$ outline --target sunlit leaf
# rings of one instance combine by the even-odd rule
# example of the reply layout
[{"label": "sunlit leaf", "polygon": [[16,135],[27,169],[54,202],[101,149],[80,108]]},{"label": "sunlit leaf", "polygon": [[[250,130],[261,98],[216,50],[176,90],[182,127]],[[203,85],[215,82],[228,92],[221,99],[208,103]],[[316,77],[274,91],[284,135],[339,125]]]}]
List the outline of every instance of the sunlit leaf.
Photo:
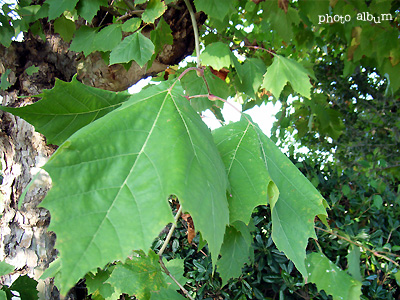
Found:
[{"label": "sunlit leaf", "polygon": [[167,8],[165,4],[159,0],[149,0],[149,1],[144,12],[143,11],[142,18],[143,22],[148,23],[152,23],[164,13]]},{"label": "sunlit leaf", "polygon": [[[128,20],[123,24],[122,25],[122,30],[126,32],[133,32],[137,30],[140,26],[142,21],[140,18],[132,18]],[[151,33],[152,34],[153,30]]]},{"label": "sunlit leaf", "polygon": [[150,292],[158,290],[166,286],[161,267],[158,261],[159,257],[154,251],[150,251],[148,256],[142,255],[126,260],[125,263],[117,263],[117,264],[110,277],[105,283],[109,283],[120,292],[130,295],[134,295],[140,300],[145,300],[150,299]]},{"label": "sunlit leaf", "polygon": [[201,53],[200,58],[202,62],[202,64],[212,66],[215,70],[219,70],[225,67],[227,67],[231,66],[232,62],[231,61],[231,52],[229,46],[226,44],[221,42],[217,42],[206,46],[205,50]]},{"label": "sunlit leaf", "polygon": [[289,82],[291,85],[294,91],[298,93],[307,98],[310,98],[311,88],[312,87],[308,76],[310,75],[308,71],[299,63],[294,60],[285,58],[285,57],[279,55],[275,55],[272,65],[268,67],[267,71],[264,76],[262,87],[269,91],[278,99],[285,85]]},{"label": "sunlit leaf", "polygon": [[133,60],[139,64],[142,68],[150,59],[154,52],[154,46],[150,39],[147,38],[140,33],[136,32],[131,35],[127,37],[116,47],[111,51],[110,56],[110,64],[123,63],[129,62]]}]

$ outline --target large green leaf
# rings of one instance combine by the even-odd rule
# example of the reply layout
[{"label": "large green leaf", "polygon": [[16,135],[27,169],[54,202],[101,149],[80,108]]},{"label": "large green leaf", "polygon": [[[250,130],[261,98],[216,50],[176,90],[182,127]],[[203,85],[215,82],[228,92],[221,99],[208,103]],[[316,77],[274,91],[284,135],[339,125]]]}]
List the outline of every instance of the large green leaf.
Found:
[{"label": "large green leaf", "polygon": [[118,263],[112,273],[110,277],[106,282],[109,283],[121,293],[125,293],[131,295],[135,295],[138,300],[149,300],[151,291],[159,290],[162,288],[166,288],[166,284],[161,267],[158,261],[159,257],[154,251],[150,251],[148,256],[142,255],[129,259],[124,263]]},{"label": "large green leaf", "polygon": [[285,85],[289,82],[295,92],[297,92],[306,98],[310,98],[311,82],[310,84],[309,77],[310,73],[299,63],[293,60],[284,57],[279,55],[275,55],[274,61],[270,67],[268,67],[267,71],[264,76],[262,87],[269,91],[278,99]]},{"label": "large green leaf", "polygon": [[45,166],[52,179],[54,185],[42,203],[51,212],[52,218],[50,227],[57,235],[57,245],[62,263],[60,275],[61,290],[64,294],[76,281],[89,271],[103,266],[110,261],[125,259],[133,249],[148,249],[154,239],[166,224],[173,221],[171,210],[168,204],[168,197],[172,194],[177,196],[184,209],[191,214],[196,228],[208,242],[214,261],[218,257],[229,215],[226,196],[227,178],[224,166],[208,129],[184,97],[182,88],[178,84],[170,91],[170,83],[166,82],[152,86],[135,95],[121,107],[78,131],[67,140],[56,152]]},{"label": "large green leaf", "polygon": [[150,39],[146,38],[144,35],[139,32],[136,32],[131,35],[125,38],[118,46],[114,48],[110,54],[110,64],[123,63],[127,63],[133,60],[139,64],[142,67],[149,61],[153,54],[155,49],[153,44]]},{"label": "large green leaf", "polygon": [[0,109],[9,112],[22,118],[33,125],[37,131],[45,135],[49,143],[58,145],[65,141],[68,137],[81,128],[101,117],[118,107],[131,96],[127,92],[116,93],[87,86],[81,83],[74,77],[70,83],[56,79],[55,88],[43,91],[41,100],[31,105],[19,108],[4,107],[0,106]]},{"label": "large green leaf", "polygon": [[259,135],[259,140],[262,147],[263,157],[267,163],[269,173],[273,181],[279,189],[279,197],[277,201],[270,203],[272,212],[272,237],[278,249],[284,252],[287,257],[292,261],[305,278],[307,275],[305,264],[306,253],[305,251],[309,238],[316,238],[314,227],[314,222],[315,216],[319,215],[326,216],[326,202],[312,184],[280,150],[276,145],[257,128]]},{"label": "large green leaf", "polygon": [[1,290],[0,291],[0,300],[7,300],[7,296],[5,291]]},{"label": "large green leaf", "polygon": [[213,136],[226,168],[230,184],[231,194],[229,201],[230,223],[239,220],[247,224],[250,220],[254,208],[259,205],[265,205],[269,204],[268,197],[274,197],[274,195],[268,195],[268,186],[271,182],[266,163],[263,159],[258,134],[253,124],[248,121],[243,117],[242,120],[219,128],[213,131]]},{"label": "large green leaf", "polygon": [[309,281],[316,284],[318,289],[323,290],[328,294],[332,295],[334,300],[351,299],[360,299],[361,293],[361,283],[353,278],[334,264],[326,257],[320,253],[312,253],[307,256],[306,262],[307,266],[308,278]]}]

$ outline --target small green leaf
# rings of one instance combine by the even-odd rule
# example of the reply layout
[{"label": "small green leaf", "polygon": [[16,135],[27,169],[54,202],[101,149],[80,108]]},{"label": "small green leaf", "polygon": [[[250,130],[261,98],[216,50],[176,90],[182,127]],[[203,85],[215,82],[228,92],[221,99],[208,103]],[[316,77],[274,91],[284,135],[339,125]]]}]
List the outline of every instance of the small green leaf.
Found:
[{"label": "small green leaf", "polygon": [[261,59],[257,58],[248,58],[242,65],[239,64],[235,64],[236,69],[241,80],[241,81],[238,85],[241,91],[254,98],[256,97],[256,93],[260,87],[263,81],[263,76],[266,72],[266,68],[265,64]]},{"label": "small green leaf", "polygon": [[81,26],[75,33],[75,35],[70,46],[70,50],[72,51],[79,52],[83,52],[85,56],[88,56],[92,52],[97,50],[95,46],[94,47],[94,43],[96,36],[96,30],[93,28],[86,26]]},{"label": "small green leaf", "polygon": [[99,268],[95,274],[89,272],[85,277],[85,283],[88,290],[88,294],[92,294],[92,300],[94,296],[101,295],[105,299],[111,297],[115,292],[114,288],[110,283],[106,282],[109,278],[115,266],[111,266],[103,270]]},{"label": "small green leaf", "polygon": [[142,21],[140,18],[132,18],[126,21],[126,22],[122,24],[122,30],[125,32],[133,32],[137,30],[140,26]]},{"label": "small green leaf", "polygon": [[140,33],[136,32],[131,35],[127,37],[115,48],[114,48],[110,54],[110,64],[123,63],[127,63],[133,60],[138,63],[139,66],[143,67],[151,58],[154,52],[154,46],[150,39],[147,38]]},{"label": "small green leaf", "polygon": [[42,100],[34,103],[34,104],[19,108],[5,107],[0,106],[0,109],[18,116],[35,126],[35,129],[46,136],[48,143],[58,145],[64,142],[68,137],[81,128],[101,117],[118,107],[124,102],[131,97],[128,93],[116,93],[87,86],[81,83],[75,78],[69,83],[56,79],[55,87],[50,90],[44,90],[42,94],[37,96],[42,96]]},{"label": "small green leaf", "polygon": [[38,282],[35,280],[26,275],[22,276],[21,276],[15,281],[13,283],[10,287],[10,290],[15,291],[19,293],[21,299],[26,300],[35,300],[39,299],[38,296],[38,291],[36,288]]},{"label": "small green leaf", "polygon": [[67,42],[70,42],[76,30],[75,24],[72,20],[68,19],[63,15],[62,15],[54,21],[54,29],[55,33],[59,33],[62,38]]},{"label": "small green leaf", "polygon": [[306,262],[309,281],[316,284],[319,290],[324,290],[328,294],[333,296],[333,300],[352,299],[360,299],[362,283],[354,279],[344,271],[338,267],[322,254],[318,253],[312,253],[307,256]]},{"label": "small green leaf", "polygon": [[164,45],[169,44],[167,45],[171,45],[173,44],[173,40],[172,31],[169,26],[164,19],[165,18],[161,18],[157,25],[156,29],[151,31],[151,40],[155,46],[155,54],[158,54],[159,51],[163,49]]},{"label": "small green leaf", "polygon": [[31,75],[38,72],[39,71],[39,67],[33,66],[33,65],[31,66],[26,69],[25,68],[25,72],[28,74],[26,75]]},{"label": "small green leaf", "polygon": [[78,14],[86,20],[90,22],[91,22],[93,18],[97,13],[101,6],[107,7],[108,5],[108,1],[106,0],[83,0],[85,1],[80,0],[77,6],[77,10]]},{"label": "small green leaf", "polygon": [[8,77],[11,72],[11,70],[10,69],[6,69],[6,71],[1,75],[0,82],[0,89],[3,90],[7,90],[11,85],[9,81],[8,82]]},{"label": "small green leaf", "polygon": [[8,47],[11,45],[12,38],[13,38],[15,33],[14,29],[10,26],[9,21],[7,18],[0,14],[0,22],[1,24],[0,29],[1,27],[0,34],[0,42],[3,46]]},{"label": "small green leaf", "polygon": [[306,98],[310,98],[311,93],[310,91],[312,86],[308,77],[310,74],[301,64],[291,59],[288,59],[284,57],[276,54],[272,65],[268,67],[267,71],[264,76],[262,87],[269,91],[278,99],[285,85],[289,82],[295,92],[297,92]]},{"label": "small green leaf", "polygon": [[49,14],[48,16],[50,20],[52,20],[60,16],[65,11],[69,11],[71,12],[75,7],[79,0],[70,0],[66,1],[54,0],[46,0],[46,2],[49,6]]},{"label": "small green leaf", "polygon": [[7,300],[7,296],[5,291],[1,290],[0,291],[0,300]]},{"label": "small green leaf", "polygon": [[400,271],[398,270],[395,274],[394,272],[394,276],[398,285],[400,286]]},{"label": "small green leaf", "polygon": [[151,291],[156,291],[167,287],[166,283],[164,279],[162,270],[158,260],[159,256],[151,250],[148,256],[142,255],[138,257],[133,257],[132,260],[128,259],[125,263],[117,263],[117,264],[110,277],[106,282],[115,287],[119,292],[131,295],[135,295],[138,299],[143,300],[150,299],[150,295]]},{"label": "small green leaf", "polygon": [[165,12],[167,8],[164,2],[161,2],[161,0],[149,0],[149,1],[145,10],[142,15],[142,18],[143,22],[148,23],[154,23],[154,21],[158,18]]},{"label": "small green leaf", "polygon": [[[184,273],[184,260],[182,259],[171,259],[170,261],[166,262],[164,262],[166,267],[173,277],[183,286],[186,284],[187,280],[183,275]],[[179,288],[177,284],[173,281],[171,277],[163,273],[164,278],[169,290],[175,291]]]},{"label": "small green leaf", "polygon": [[121,26],[120,24],[111,24],[103,29],[97,33],[94,39],[93,44],[93,49],[105,52],[110,51],[116,47],[120,43],[122,39],[122,35]]},{"label": "small green leaf", "polygon": [[381,209],[383,205],[383,200],[381,196],[379,195],[374,195],[373,198],[373,204],[376,208]]},{"label": "small green leaf", "polygon": [[225,67],[229,67],[232,65],[231,56],[231,51],[229,47],[226,43],[218,42],[206,46],[205,50],[201,53],[200,58],[203,65],[208,65],[212,67],[216,70],[220,70]]},{"label": "small green leaf", "polygon": [[233,0],[194,0],[197,12],[198,11],[202,11],[208,15],[221,21],[233,10],[233,6],[235,5],[236,0],[232,1]]},{"label": "small green leaf", "polygon": [[7,262],[1,261],[0,262],[0,276],[2,276],[10,273],[14,271],[15,267],[6,263]]},{"label": "small green leaf", "polygon": [[362,282],[362,276],[360,270],[360,248],[354,245],[350,245],[349,250],[347,257],[348,265],[348,270],[347,270],[353,278],[361,282]]}]

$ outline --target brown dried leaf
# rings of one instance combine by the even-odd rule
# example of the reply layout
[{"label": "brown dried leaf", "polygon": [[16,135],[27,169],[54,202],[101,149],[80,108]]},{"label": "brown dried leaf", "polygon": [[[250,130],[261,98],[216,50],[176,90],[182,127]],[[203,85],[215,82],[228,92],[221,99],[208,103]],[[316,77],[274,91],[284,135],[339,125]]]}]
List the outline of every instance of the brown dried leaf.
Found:
[{"label": "brown dried leaf", "polygon": [[191,216],[189,215],[191,214],[182,214],[182,219],[186,221],[187,225],[187,235],[188,241],[190,244],[195,236],[195,230],[193,221]]}]

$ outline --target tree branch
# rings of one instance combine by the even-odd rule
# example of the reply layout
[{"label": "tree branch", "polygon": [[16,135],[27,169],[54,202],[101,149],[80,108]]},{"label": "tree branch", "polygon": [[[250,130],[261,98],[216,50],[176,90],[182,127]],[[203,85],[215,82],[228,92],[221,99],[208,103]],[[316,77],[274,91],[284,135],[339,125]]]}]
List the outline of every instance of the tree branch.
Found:
[{"label": "tree branch", "polygon": [[379,257],[391,262],[398,267],[400,267],[400,264],[399,264],[390,258],[383,254],[386,254],[391,255],[396,257],[400,257],[400,255],[395,254],[393,253],[382,251],[378,251],[372,250],[365,246],[359,243],[353,241],[347,238],[336,233],[332,230],[333,231],[326,230],[322,228],[315,226],[315,229],[317,229],[330,234],[334,235],[339,238],[344,240],[352,244],[362,248],[367,252],[371,252],[374,256]]}]

